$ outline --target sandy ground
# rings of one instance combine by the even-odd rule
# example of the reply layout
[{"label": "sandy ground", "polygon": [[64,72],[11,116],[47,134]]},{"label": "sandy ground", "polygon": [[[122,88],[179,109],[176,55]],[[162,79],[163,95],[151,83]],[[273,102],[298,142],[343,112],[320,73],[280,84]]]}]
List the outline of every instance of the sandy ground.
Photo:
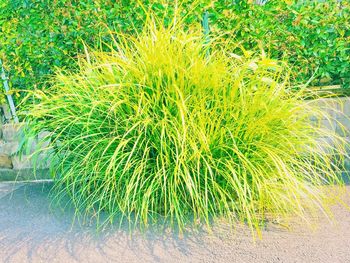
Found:
[{"label": "sandy ground", "polygon": [[[127,231],[117,230],[110,230],[97,234],[87,227],[72,226],[73,213],[69,208],[63,213],[48,208],[50,203],[48,196],[49,184],[22,184],[14,186],[3,182],[0,186],[0,262],[91,262],[95,263],[102,262],[316,262],[320,263],[327,262],[350,262],[350,212],[340,207],[334,207],[334,211],[338,224],[331,224],[323,218],[318,229],[313,231],[305,227],[299,227],[292,232],[272,225],[263,231],[263,239],[253,242],[249,231],[243,227],[233,233],[223,224],[219,225],[212,234],[205,233],[189,234],[182,237],[170,234],[157,234],[147,233],[142,235],[135,233],[131,235]],[[350,204],[349,196],[345,201]]]}]

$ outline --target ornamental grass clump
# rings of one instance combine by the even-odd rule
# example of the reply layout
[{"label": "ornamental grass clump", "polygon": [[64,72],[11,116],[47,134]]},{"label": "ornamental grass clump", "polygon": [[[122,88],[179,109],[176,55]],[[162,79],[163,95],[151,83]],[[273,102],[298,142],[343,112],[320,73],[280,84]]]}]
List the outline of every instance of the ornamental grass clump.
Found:
[{"label": "ornamental grass clump", "polygon": [[[91,51],[79,63],[79,71],[75,73],[61,71],[55,78],[55,85],[49,90],[35,92],[34,103],[26,113],[29,126],[27,131],[28,137],[44,130],[50,132],[44,140],[50,139],[51,169],[55,183],[54,194],[68,194],[78,213],[97,218],[101,223],[112,222],[117,218],[144,227],[164,221],[182,230],[189,224],[210,226],[212,220],[224,218],[233,225],[236,221],[245,222],[253,229],[258,229],[267,218],[297,216],[306,221],[309,214],[320,210],[329,215],[328,200],[330,196],[323,185],[339,183],[337,168],[333,162],[330,153],[344,153],[344,145],[340,138],[310,121],[312,116],[316,121],[328,116],[310,101],[305,101],[303,93],[289,88],[283,64],[265,57],[240,57],[230,52],[230,44],[213,41],[205,44],[201,30],[184,31],[179,23],[166,28],[150,21],[138,36],[118,35],[109,52]],[[318,138],[327,137],[332,139],[333,144],[328,144]]]}]

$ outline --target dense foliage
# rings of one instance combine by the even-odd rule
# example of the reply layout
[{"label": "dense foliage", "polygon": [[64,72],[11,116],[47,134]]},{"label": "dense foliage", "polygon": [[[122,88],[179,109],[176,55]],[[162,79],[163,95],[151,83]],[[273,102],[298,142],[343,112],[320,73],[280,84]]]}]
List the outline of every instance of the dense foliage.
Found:
[{"label": "dense foliage", "polygon": [[[204,10],[208,10],[210,15],[210,25],[213,33],[226,32],[226,36],[235,38],[246,49],[255,51],[263,47],[272,58],[285,58],[293,69],[296,84],[305,83],[313,76],[316,80],[313,85],[349,83],[350,49],[350,4],[342,0],[342,7],[334,0],[323,3],[309,1],[305,4],[287,4],[282,1],[271,1],[264,6],[248,4],[244,1],[211,0],[202,0],[195,4],[187,0],[182,2],[185,7],[182,12],[186,17],[186,24],[199,24]],[[57,67],[71,69],[76,67],[75,60],[84,50],[83,41],[86,45],[96,47],[101,39],[107,40],[110,34],[109,29],[119,32],[134,32],[140,29],[145,19],[145,9],[151,8],[157,15],[162,16],[166,13],[171,17],[174,5],[174,1],[143,1],[143,7],[135,1],[67,0],[23,1],[16,0],[12,1],[0,1],[0,55],[11,78],[11,82],[14,88],[25,89],[48,86],[45,82]]]},{"label": "dense foliage", "polygon": [[313,85],[342,84],[347,88],[350,82],[350,1],[330,1],[321,2],[317,1],[303,1],[292,4],[281,1],[270,1],[264,6],[243,3],[239,4],[224,4],[218,0],[212,10],[212,22],[214,31],[227,32],[227,36],[234,38],[249,51],[259,48],[264,48],[272,58],[283,59],[287,61],[292,69],[295,84],[304,84],[312,77],[314,78]]},{"label": "dense foliage", "polygon": [[[51,152],[51,170],[54,177],[56,194],[64,193],[69,195],[79,214],[96,217],[100,224],[114,221],[117,215],[133,224],[144,226],[164,221],[183,230],[187,223],[209,224],[212,219],[224,218],[232,224],[238,221],[245,222],[253,229],[258,229],[266,218],[282,218],[295,215],[306,221],[310,212],[322,211],[328,213],[328,202],[332,196],[323,185],[338,182],[336,170],[329,153],[345,153],[342,138],[309,122],[312,115],[320,120],[326,115],[310,102],[305,102],[301,92],[295,93],[288,88],[288,79],[282,64],[263,56],[259,58],[250,58],[233,54],[229,43],[212,41],[204,47],[201,29],[184,31],[180,24],[169,28],[148,23],[146,28],[136,36],[118,35],[119,43],[108,52],[91,52],[81,61],[79,70],[75,73],[64,71],[57,75],[54,86],[48,91],[35,91],[36,102],[25,111],[28,123],[27,136],[34,136],[43,130],[50,132],[44,140],[50,140]],[[332,145],[317,139],[326,136],[332,140]],[[100,216],[107,211],[107,217]]]},{"label": "dense foliage", "polygon": [[[100,41],[108,41],[112,32],[134,32],[140,29],[146,17],[145,9],[151,8],[158,16],[163,16],[165,12],[165,6],[156,1],[144,1],[144,7],[134,1],[125,0],[117,1],[85,0],[86,1],[64,0],[27,1],[15,0],[13,1],[0,1],[0,22],[1,26],[0,35],[0,58],[2,58],[11,78],[11,82],[14,88],[23,89],[43,88],[49,86],[46,82],[57,67],[71,69],[75,69],[77,56],[84,52],[84,44],[91,47],[100,46]],[[189,24],[197,18],[194,13],[186,19]],[[171,10],[173,5],[170,6],[167,11],[170,16],[173,12]],[[189,0],[187,6],[192,6]],[[203,9],[198,6],[199,11]]]}]

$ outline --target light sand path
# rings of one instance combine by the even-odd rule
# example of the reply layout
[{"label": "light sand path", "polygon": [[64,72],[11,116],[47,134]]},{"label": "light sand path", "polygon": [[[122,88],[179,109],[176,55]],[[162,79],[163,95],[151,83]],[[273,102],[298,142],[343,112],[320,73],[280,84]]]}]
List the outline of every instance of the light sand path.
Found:
[{"label": "light sand path", "polygon": [[[2,193],[0,197],[0,262],[47,262],[51,263],[60,262],[90,262],[94,263],[105,262],[266,262],[311,262],[324,263],[350,262],[350,212],[340,207],[333,208],[338,221],[337,225],[329,224],[326,220],[322,220],[319,229],[313,232],[305,227],[300,227],[292,233],[273,226],[268,226],[267,230],[263,231],[263,240],[253,243],[249,231],[243,228],[232,234],[223,223],[210,235],[205,233],[185,236],[181,238],[168,234],[146,234],[142,236],[138,234],[130,235],[124,231],[106,231],[97,236],[87,227],[72,227],[72,211],[68,209],[62,215],[59,211],[49,210],[48,184],[32,184],[14,188],[8,190],[7,194]],[[346,201],[350,206],[350,197]]]}]

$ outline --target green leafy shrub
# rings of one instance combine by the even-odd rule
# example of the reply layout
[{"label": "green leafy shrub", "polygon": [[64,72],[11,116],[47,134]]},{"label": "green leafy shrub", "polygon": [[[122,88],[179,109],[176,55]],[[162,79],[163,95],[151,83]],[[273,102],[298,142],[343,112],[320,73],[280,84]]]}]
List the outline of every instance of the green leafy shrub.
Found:
[{"label": "green leafy shrub", "polygon": [[[84,52],[84,44],[95,47],[99,46],[101,40],[107,42],[110,38],[110,29],[119,32],[133,32],[140,29],[146,17],[145,10],[150,9],[160,17],[164,15],[165,11],[164,1],[143,1],[143,6],[136,1],[113,1],[91,0],[78,1],[72,0],[44,1],[30,1],[14,0],[0,2],[0,56],[4,60],[4,64],[9,73],[12,86],[16,89],[29,89],[50,87],[48,81],[51,75],[55,71],[55,67],[64,68],[72,70],[77,67],[75,62],[78,55]],[[173,13],[174,4],[169,3],[166,9],[169,14]],[[191,23],[196,17],[195,13],[187,17],[187,22]],[[184,5],[191,6],[191,1],[184,1]]]},{"label": "green leafy shrub", "polygon": [[[83,42],[90,46],[98,46],[100,39],[108,41],[110,35],[108,27],[117,32],[134,32],[142,28],[146,10],[150,9],[160,17],[165,16],[165,21],[174,11],[175,1],[142,1],[143,7],[136,1],[112,1],[90,0],[79,1],[69,0],[47,1],[26,1],[15,0],[0,2],[0,55],[9,73],[13,89],[28,89],[50,87],[46,82],[57,67],[69,69],[76,69],[75,58],[84,51]],[[349,42],[350,4],[343,0],[341,11],[336,0],[319,3],[318,1],[289,5],[281,1],[271,1],[264,6],[247,4],[247,1],[209,0],[200,0],[196,3],[186,0],[181,2],[184,7],[181,12],[186,19],[185,23],[189,25],[199,24],[204,10],[208,10],[210,15],[210,26],[213,34],[225,32],[248,50],[257,50],[259,42],[267,50],[270,56],[276,59],[285,59],[292,67],[295,84],[303,84],[315,74],[315,85],[346,83],[350,81],[349,71],[350,51]]]},{"label": "green leafy shrub", "polygon": [[[180,24],[167,28],[149,22],[147,27],[137,36],[120,35],[116,47],[108,52],[91,52],[81,61],[78,73],[61,72],[57,75],[55,84],[49,91],[35,91],[36,102],[25,113],[28,123],[27,137],[31,137],[43,130],[48,131],[52,149],[51,168],[56,186],[54,190],[56,194],[64,193],[69,195],[78,212],[88,216],[96,216],[99,221],[101,213],[107,212],[108,216],[101,224],[111,221],[118,215],[136,225],[146,226],[164,220],[183,229],[190,222],[208,224],[212,219],[225,218],[232,224],[237,221],[245,221],[253,229],[258,229],[265,218],[295,215],[306,221],[308,213],[321,210],[328,213],[328,202],[331,196],[323,186],[337,182],[336,168],[327,152],[345,153],[342,139],[310,122],[310,117],[321,117],[325,114],[313,104],[304,101],[302,93],[292,92],[288,87],[288,76],[284,73],[282,64],[267,58],[244,58],[231,53],[230,43],[211,42],[203,49],[203,39],[201,30],[183,31]],[[335,144],[330,145],[317,139],[328,135]]]},{"label": "green leafy shrub", "polygon": [[[120,13],[118,18],[111,22],[113,3],[103,5],[96,1],[63,1],[3,1],[0,7],[2,28],[0,35],[1,39],[0,44],[1,57],[5,60],[5,64],[10,73],[11,81],[14,88],[26,89],[36,87],[43,88],[48,78],[54,71],[54,67],[62,67],[71,68],[75,67],[73,58],[83,51],[83,40],[90,45],[97,43],[101,35],[108,30],[102,25],[109,22],[109,25],[117,24],[116,26],[124,27],[128,21],[132,20],[129,11]],[[140,11],[136,9],[136,15]],[[123,11],[122,7],[118,10]],[[126,13],[126,17],[122,16]]]},{"label": "green leafy shrub", "polygon": [[315,78],[311,85],[341,84],[348,88],[350,81],[350,4],[347,0],[341,2],[334,0],[322,2],[316,1],[306,1],[298,4],[298,0],[291,4],[280,1],[269,0],[264,6],[248,4],[243,1],[239,4],[230,4],[225,1],[216,1],[215,6],[211,11],[211,18],[214,32],[226,32],[228,37],[235,38],[246,50],[256,50],[262,47],[268,52],[270,57],[287,61],[292,70],[294,84],[304,84],[311,78]]}]

